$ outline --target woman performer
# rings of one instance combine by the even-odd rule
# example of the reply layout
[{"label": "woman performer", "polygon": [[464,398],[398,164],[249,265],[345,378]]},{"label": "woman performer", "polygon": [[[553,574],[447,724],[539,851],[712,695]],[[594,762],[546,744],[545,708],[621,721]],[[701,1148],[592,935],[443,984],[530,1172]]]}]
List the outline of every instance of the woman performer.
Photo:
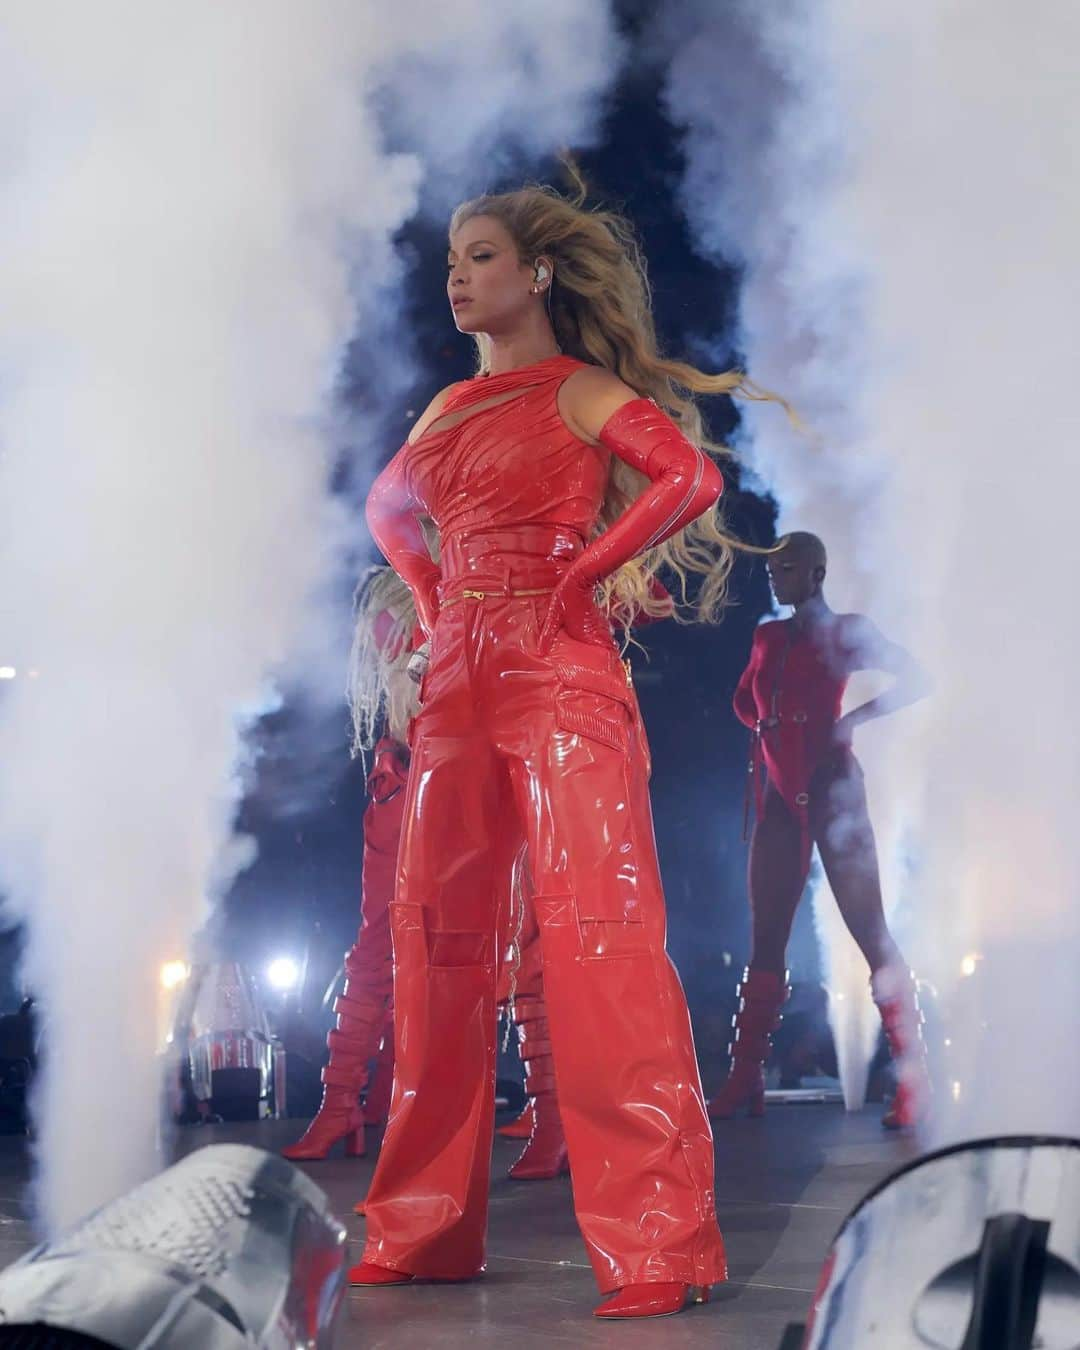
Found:
[{"label": "woman performer", "polygon": [[[595,1310],[604,1318],[669,1314],[726,1274],[714,1205],[712,1144],[682,989],[666,955],[664,906],[656,859],[636,702],[594,591],[621,585],[647,608],[646,577],[662,560],[707,571],[713,556],[679,534],[716,503],[722,476],[700,450],[701,419],[683,389],[720,393],[743,387],[737,373],[712,377],[657,355],[643,267],[626,223],[534,187],[464,204],[451,220],[448,292],[457,328],[477,337],[481,375],[439,393],[370,493],[367,516],[379,547],[410,586],[432,651],[414,731],[405,825],[391,916],[395,945],[396,1069],[389,1124],[367,1201],[368,1235],[363,1261],[348,1273],[355,1285],[469,1278],[483,1269],[493,1102],[497,916],[492,901],[495,839],[508,804],[525,832],[543,948],[548,1019],[579,1222],[601,1291],[615,1295]],[[725,550],[702,589],[706,614],[721,598],[731,547],[710,513],[697,532]],[[442,542],[441,571],[432,562],[417,520],[431,517]]]},{"label": "woman performer", "polygon": [[[364,1125],[380,1118],[377,1108],[364,1113],[358,1099],[368,1083],[370,1062],[392,1037],[393,964],[389,914],[403,814],[409,753],[405,744],[408,724],[416,709],[416,682],[407,675],[415,619],[410,592],[390,568],[375,570],[359,587],[348,693],[353,711],[355,754],[372,751],[372,767],[367,784],[368,803],[363,820],[361,924],[355,943],[345,957],[346,984],[335,1003],[336,1027],[328,1033],[329,1061],[322,1071],[323,1095],[319,1110],[300,1140],[282,1150],[285,1157],[298,1161],[323,1159],[338,1141],[344,1139],[347,1156],[362,1156],[365,1151]],[[393,1066],[381,1054],[375,1089]],[[384,735],[375,742],[376,725],[384,725]]]},{"label": "woman performer", "polygon": [[[733,701],[737,717],[755,733],[750,768],[758,801],[748,866],[752,925],[752,955],[740,989],[729,1078],[708,1106],[712,1118],[730,1118],[741,1106],[757,1117],[764,1111],[764,1065],[786,995],[785,953],[795,911],[807,880],[812,846],[815,842],[842,917],[870,966],[872,991],[898,1071],[898,1092],[882,1123],[889,1129],[912,1125],[928,1103],[928,1089],[915,984],[890,933],[884,915],[874,835],[868,812],[862,772],[850,746],[854,730],[861,724],[904,707],[925,695],[929,683],[912,658],[860,615],[836,615],[825,602],[826,551],[823,542],[811,533],[797,532],[784,537],[767,564],[777,603],[794,606],[793,618],[760,625]],[[880,669],[895,676],[891,690],[841,717],[840,710],[848,677],[860,669]],[[767,768],[767,784],[761,793],[761,759]]]}]

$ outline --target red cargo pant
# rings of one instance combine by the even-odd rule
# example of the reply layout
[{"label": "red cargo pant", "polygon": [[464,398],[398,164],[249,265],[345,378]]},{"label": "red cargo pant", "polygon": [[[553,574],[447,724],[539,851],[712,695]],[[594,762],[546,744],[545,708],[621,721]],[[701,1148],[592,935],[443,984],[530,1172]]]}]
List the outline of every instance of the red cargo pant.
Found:
[{"label": "red cargo pant", "polygon": [[[449,593],[436,628],[421,710],[414,724],[413,753],[392,923],[395,950],[396,1070],[390,1120],[367,1201],[368,1237],[363,1260],[426,1277],[463,1278],[483,1268],[494,1106],[499,877],[507,875],[500,851],[509,812],[527,840],[543,954],[543,976],[559,1097],[571,1162],[575,1211],[602,1292],[637,1282],[716,1283],[725,1277],[725,1259],[715,1215],[712,1146],[684,994],[665,950],[665,913],[648,799],[646,757],[635,700],[616,651],[559,637],[549,656],[537,653],[537,637],[546,599],[492,594],[501,584],[494,579],[483,599]],[[524,589],[544,582],[518,574],[514,586]]]}]

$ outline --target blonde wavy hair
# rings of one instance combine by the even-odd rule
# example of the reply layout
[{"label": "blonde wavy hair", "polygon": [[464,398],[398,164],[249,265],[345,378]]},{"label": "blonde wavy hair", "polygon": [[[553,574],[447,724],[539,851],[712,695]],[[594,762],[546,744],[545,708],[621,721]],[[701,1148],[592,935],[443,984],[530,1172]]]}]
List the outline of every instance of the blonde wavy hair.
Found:
[{"label": "blonde wavy hair", "polygon": [[[372,567],[359,582],[354,599],[355,624],[349,657],[346,690],[352,718],[351,755],[361,757],[372,748],[384,721],[388,735],[404,743],[408,724],[418,708],[418,687],[407,671],[416,616],[413,599],[407,586],[389,566]],[[385,613],[384,632],[377,633],[378,621]]]},{"label": "blonde wavy hair", "polygon": [[[585,208],[585,183],[569,164],[575,194],[566,197],[548,186],[527,186],[515,191],[478,197],[458,205],[450,221],[451,236],[468,220],[483,215],[499,221],[513,238],[523,264],[545,255],[554,261],[554,275],[546,296],[555,339],[563,354],[609,369],[640,395],[654,399],[693,444],[721,460],[732,452],[709,439],[693,395],[730,395],[754,401],[777,401],[787,408],[784,400],[758,387],[737,369],[711,375],[688,363],[663,357],[658,349],[645,261],[629,221],[611,210]],[[604,583],[604,606],[626,633],[635,613],[657,618],[672,613],[669,606],[652,595],[651,580],[663,567],[678,577],[678,602],[688,608],[687,583],[689,573],[703,577],[692,612],[698,620],[717,621],[726,601],[728,577],[737,551],[769,552],[735,539],[724,527],[722,509],[718,507],[637,559],[628,562]],[[615,456],[597,525],[598,534],[620,517],[646,486],[645,477]],[[489,340],[482,334],[475,336],[480,373],[489,370]]]}]

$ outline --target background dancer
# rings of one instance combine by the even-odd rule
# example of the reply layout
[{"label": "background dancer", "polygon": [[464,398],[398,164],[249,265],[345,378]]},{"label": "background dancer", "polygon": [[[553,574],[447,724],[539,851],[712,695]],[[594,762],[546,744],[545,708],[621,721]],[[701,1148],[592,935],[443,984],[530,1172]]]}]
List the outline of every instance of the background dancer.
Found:
[{"label": "background dancer", "polygon": [[[861,770],[850,744],[856,727],[919,700],[929,690],[926,677],[907,652],[889,641],[862,615],[835,615],[823,597],[827,561],[824,543],[811,533],[797,532],[784,537],[767,563],[777,604],[794,606],[794,617],[760,625],[733,701],[736,715],[753,733],[750,769],[757,810],[750,848],[748,879],[752,919],[751,961],[740,987],[729,1077],[708,1106],[712,1118],[728,1118],[744,1106],[756,1117],[764,1111],[764,1065],[786,996],[785,953],[795,913],[808,876],[811,850],[815,843],[844,921],[870,966],[872,992],[899,1075],[896,1096],[882,1123],[890,1129],[912,1125],[927,1103],[928,1088],[915,983],[885,922],[874,835]],[[862,669],[884,670],[896,678],[887,692],[841,717],[844,690],[851,674]]]},{"label": "background dancer", "polygon": [[[469,1278],[483,1268],[493,1103],[496,916],[491,903],[495,831],[509,801],[527,837],[544,953],[546,996],[579,1222],[601,1291],[618,1293],[595,1311],[602,1317],[678,1312],[692,1290],[725,1278],[725,1260],[714,1211],[711,1143],[683,992],[664,950],[665,922],[636,702],[594,591],[623,585],[648,610],[647,577],[663,559],[704,571],[703,554],[672,538],[709,509],[721,492],[721,475],[692,441],[702,439],[699,414],[676,387],[719,393],[741,388],[737,373],[713,377],[657,355],[642,265],[626,223],[538,188],[463,205],[451,223],[449,294],[458,328],[479,335],[481,375],[440,393],[372,490],[367,510],[375,540],[412,589],[432,650],[416,724],[397,896],[393,906],[398,1026],[395,1102],[368,1199],[368,1241],[353,1283]],[[720,547],[720,561],[703,587],[702,610],[716,611],[732,550],[710,514],[698,532]],[[431,1091],[433,1063],[456,1063],[460,1077],[451,1095]],[[441,576],[424,543],[417,517],[432,518],[442,541]],[[648,563],[619,571],[644,552]]]},{"label": "background dancer", "polygon": [[[360,927],[356,941],[345,956],[345,987],[333,1006],[338,1020],[328,1035],[329,1061],[322,1071],[323,1095],[320,1108],[299,1142],[283,1149],[284,1156],[297,1161],[323,1159],[337,1142],[344,1139],[348,1157],[365,1154],[364,1125],[385,1118],[386,1080],[392,1072],[393,1018],[393,965],[389,915],[403,815],[409,751],[406,744],[408,724],[416,709],[416,684],[407,671],[416,616],[408,589],[389,567],[374,570],[359,590],[348,690],[353,713],[354,753],[372,752],[372,766],[367,782],[368,804],[364,813]],[[369,1081],[369,1065],[378,1055],[379,1063],[374,1088],[381,1100],[377,1104],[370,1093],[366,1115],[359,1099]],[[385,733],[375,742],[377,727]]]},{"label": "background dancer", "polygon": [[[359,589],[348,685],[354,732],[353,753],[372,753],[372,768],[367,781],[368,805],[363,819],[364,842],[360,931],[345,958],[346,985],[334,1004],[337,1026],[328,1033],[329,1061],[321,1073],[324,1087],[321,1107],[300,1140],[281,1151],[295,1162],[321,1160],[343,1139],[347,1157],[365,1153],[364,1126],[385,1121],[393,1069],[393,970],[389,915],[401,832],[409,756],[407,731],[417,708],[417,682],[409,669],[418,630],[411,592],[391,568],[375,568]],[[517,1027],[529,1098],[525,1151],[508,1173],[513,1179],[545,1179],[567,1170],[565,1141],[559,1115],[544,1006],[539,934],[532,908],[524,853],[520,847],[496,888],[507,900],[502,919],[504,962],[500,980],[499,1005],[507,1005]],[[653,592],[660,602],[667,593],[657,582]],[[506,841],[505,853],[514,852],[514,840]],[[363,1107],[359,1097],[369,1088]],[[375,1059],[374,1078],[368,1073]]]}]

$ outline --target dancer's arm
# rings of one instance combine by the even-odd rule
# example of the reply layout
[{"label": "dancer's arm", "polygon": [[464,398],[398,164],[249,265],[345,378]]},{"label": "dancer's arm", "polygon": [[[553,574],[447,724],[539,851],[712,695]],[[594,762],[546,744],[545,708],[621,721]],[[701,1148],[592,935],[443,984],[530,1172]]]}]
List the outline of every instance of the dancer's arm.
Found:
[{"label": "dancer's arm", "polygon": [[723,480],[718,467],[684,437],[674,422],[650,400],[641,398],[609,372],[593,368],[571,375],[560,392],[559,408],[568,426],[586,443],[601,445],[650,479],[649,485],[614,524],[586,548],[563,577],[552,598],[540,640],[541,651],[548,649],[560,627],[579,640],[607,643],[611,635],[592,598],[596,584],[631,559],[666,540],[711,507],[722,493]]},{"label": "dancer's arm", "polygon": [[376,543],[394,569],[409,587],[413,597],[419,622],[425,636],[430,636],[438,611],[436,588],[440,577],[439,568],[432,559],[419,522],[423,510],[409,489],[405,467],[409,447],[405,446],[391,461],[376,480],[368,496],[366,511],[369,527]]},{"label": "dancer's arm", "polygon": [[758,720],[757,707],[753,692],[753,681],[757,668],[760,652],[760,646],[757,633],[755,633],[748,663],[740,678],[733,700],[733,707],[738,720],[752,730],[756,725]]},{"label": "dancer's arm", "polygon": [[841,717],[834,727],[834,740],[841,744],[849,744],[856,728],[865,723],[888,715],[920,700],[931,692],[933,685],[928,673],[905,648],[885,638],[871,621],[861,616],[852,616],[844,640],[849,656],[849,669],[853,671],[867,669],[882,671],[893,676],[893,683],[888,689]]}]

